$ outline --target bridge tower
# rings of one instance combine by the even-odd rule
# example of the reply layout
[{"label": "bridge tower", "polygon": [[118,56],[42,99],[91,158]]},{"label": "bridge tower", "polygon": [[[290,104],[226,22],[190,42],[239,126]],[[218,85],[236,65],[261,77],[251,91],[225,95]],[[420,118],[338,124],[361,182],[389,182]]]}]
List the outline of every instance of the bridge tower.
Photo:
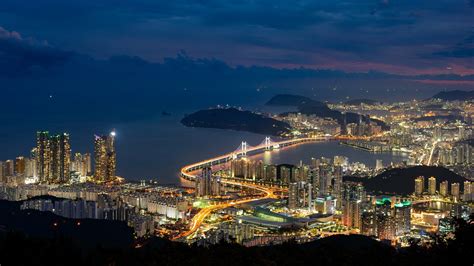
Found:
[{"label": "bridge tower", "polygon": [[271,150],[272,145],[272,141],[271,141],[270,137],[265,137],[264,143],[265,149],[266,150]]},{"label": "bridge tower", "polygon": [[242,156],[246,156],[247,154],[248,145],[246,141],[242,141],[241,146],[241,148]]}]

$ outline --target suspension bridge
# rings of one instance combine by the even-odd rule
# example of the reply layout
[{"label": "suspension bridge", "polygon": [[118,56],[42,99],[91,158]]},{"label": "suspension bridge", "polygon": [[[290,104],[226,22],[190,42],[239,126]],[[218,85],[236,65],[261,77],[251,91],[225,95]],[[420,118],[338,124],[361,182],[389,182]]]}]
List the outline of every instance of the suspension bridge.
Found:
[{"label": "suspension bridge", "polygon": [[221,164],[226,163],[232,160],[250,155],[253,155],[267,151],[270,151],[290,146],[292,146],[310,142],[323,141],[328,140],[331,138],[323,137],[300,138],[278,141],[273,141],[270,137],[266,137],[259,145],[253,146],[249,145],[246,141],[242,141],[240,145],[232,152],[219,156],[198,162],[190,165],[184,166],[181,170],[181,177],[190,180],[194,180],[195,178],[194,172],[205,167],[218,165]]}]

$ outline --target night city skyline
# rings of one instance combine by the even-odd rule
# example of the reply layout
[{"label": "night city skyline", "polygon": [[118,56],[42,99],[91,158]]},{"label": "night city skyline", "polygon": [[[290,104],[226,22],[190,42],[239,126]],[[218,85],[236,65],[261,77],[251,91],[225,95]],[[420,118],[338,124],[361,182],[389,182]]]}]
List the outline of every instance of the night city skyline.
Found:
[{"label": "night city skyline", "polygon": [[0,10],[0,265],[395,265],[474,265],[474,218],[474,0],[343,0],[339,1],[279,0],[221,0],[217,1],[105,0],[2,0]]}]

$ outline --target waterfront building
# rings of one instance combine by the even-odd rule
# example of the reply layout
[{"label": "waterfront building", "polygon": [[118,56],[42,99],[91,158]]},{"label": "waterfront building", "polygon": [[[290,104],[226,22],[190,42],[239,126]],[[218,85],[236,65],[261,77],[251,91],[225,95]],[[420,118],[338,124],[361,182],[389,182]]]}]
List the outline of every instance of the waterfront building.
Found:
[{"label": "waterfront building", "polygon": [[415,195],[419,196],[423,194],[424,190],[424,177],[422,176],[420,176],[415,179]]},{"label": "waterfront building", "polygon": [[241,158],[235,159],[231,161],[231,176],[233,177],[246,178],[251,178],[250,163],[251,165],[250,161],[247,157],[243,157]]},{"label": "waterfront building", "polygon": [[448,188],[449,184],[447,180],[440,182],[440,195],[444,197],[448,196]]},{"label": "waterfront building", "polygon": [[382,170],[384,168],[383,163],[384,162],[380,159],[377,159],[376,161],[376,165],[375,170],[378,171]]},{"label": "waterfront building", "polygon": [[295,172],[296,167],[294,165],[286,164],[282,164],[277,166],[277,179],[281,181],[280,182],[284,184],[288,184],[291,182],[296,182],[296,170]]},{"label": "waterfront building", "polygon": [[212,170],[209,166],[202,169],[201,175],[196,176],[195,189],[196,193],[196,197],[216,196],[220,196],[222,193],[222,186],[221,181],[219,176],[213,176]]},{"label": "waterfront building", "polygon": [[109,135],[99,136],[95,136],[94,148],[95,166],[94,180],[97,182],[107,182],[114,181],[116,178],[115,174],[116,166],[116,154],[114,145],[115,139],[115,133],[113,130]]},{"label": "waterfront building", "polygon": [[436,193],[436,178],[432,176],[428,180],[428,191],[429,195],[435,195]]},{"label": "waterfront building", "polygon": [[264,170],[265,177],[265,181],[269,181],[273,182],[277,181],[277,166],[275,165],[265,165]]},{"label": "waterfront building", "polygon": [[335,155],[333,161],[335,166],[339,166],[346,167],[349,165],[349,158],[345,156],[341,156]]}]

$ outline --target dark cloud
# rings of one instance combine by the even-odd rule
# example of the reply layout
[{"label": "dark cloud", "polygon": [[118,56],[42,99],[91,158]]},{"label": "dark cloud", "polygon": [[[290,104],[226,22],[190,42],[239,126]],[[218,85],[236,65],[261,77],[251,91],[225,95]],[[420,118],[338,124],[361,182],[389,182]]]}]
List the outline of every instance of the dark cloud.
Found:
[{"label": "dark cloud", "polygon": [[[4,0],[0,6],[0,14],[3,26],[17,30],[27,35],[49,40],[62,49],[77,51],[101,58],[109,57],[115,54],[137,55],[152,61],[161,61],[163,57],[175,54],[181,49],[185,49],[195,56],[220,58],[231,64],[285,66],[321,68],[330,65],[335,67],[359,65],[361,69],[368,67],[381,67],[375,70],[410,72],[419,68],[425,73],[435,66],[440,71],[450,64],[460,65],[464,69],[472,69],[472,62],[466,60],[472,53],[472,48],[457,45],[472,28],[472,0],[440,0],[436,1],[416,0],[343,0],[339,1],[329,0],[177,0],[173,1],[139,0],[132,1],[124,0],[74,0],[70,1],[54,0]],[[453,58],[457,60],[448,61],[444,58]]]},{"label": "dark cloud", "polygon": [[16,32],[7,30],[0,26],[0,73],[4,75],[18,75],[23,74],[29,71],[33,68],[47,68],[58,65],[63,64],[71,54],[71,53],[61,51],[50,46],[49,46],[47,42],[42,42],[32,39],[26,39]]},{"label": "dark cloud", "polygon": [[[474,32],[474,28],[472,32],[472,33],[462,41],[457,44],[450,50],[445,50],[438,52],[434,53],[434,55],[457,58],[469,58],[472,60],[474,60]],[[474,61],[473,61],[472,62],[474,65]]]}]

